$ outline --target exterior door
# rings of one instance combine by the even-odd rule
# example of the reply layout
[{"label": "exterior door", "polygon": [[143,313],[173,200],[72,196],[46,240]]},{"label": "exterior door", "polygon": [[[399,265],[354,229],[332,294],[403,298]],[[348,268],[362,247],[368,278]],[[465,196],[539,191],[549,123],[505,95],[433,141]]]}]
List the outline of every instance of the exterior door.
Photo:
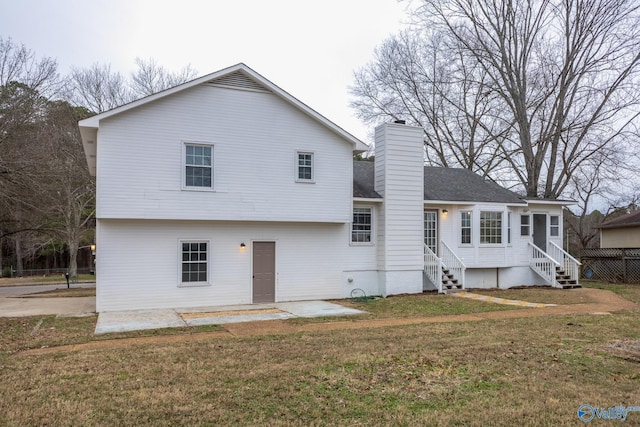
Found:
[{"label": "exterior door", "polygon": [[275,302],[275,242],[253,242],[253,277],[252,282],[253,286],[253,303],[264,303]]},{"label": "exterior door", "polygon": [[438,232],[437,228],[438,210],[424,210],[424,241],[425,245],[431,249],[435,254],[438,254]]},{"label": "exterior door", "polygon": [[539,248],[543,251],[547,251],[547,214],[533,214],[533,243]]}]

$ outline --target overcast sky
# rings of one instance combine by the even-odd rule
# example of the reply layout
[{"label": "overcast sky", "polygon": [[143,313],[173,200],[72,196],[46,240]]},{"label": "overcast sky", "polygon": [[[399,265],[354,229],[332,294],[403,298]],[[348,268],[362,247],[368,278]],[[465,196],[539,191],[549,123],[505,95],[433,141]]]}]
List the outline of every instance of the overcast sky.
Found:
[{"label": "overcast sky", "polygon": [[372,60],[374,48],[390,35],[397,32],[405,20],[405,4],[394,0],[217,0],[0,0],[0,36],[24,44],[38,55],[57,58],[61,74],[66,74],[72,66],[87,67],[96,62],[111,64],[112,70],[127,74],[135,69],[135,57],[154,58],[161,65],[176,71],[189,63],[202,75],[242,62],[362,140],[369,142],[370,129],[357,120],[349,105],[348,87],[353,81],[353,72]]}]

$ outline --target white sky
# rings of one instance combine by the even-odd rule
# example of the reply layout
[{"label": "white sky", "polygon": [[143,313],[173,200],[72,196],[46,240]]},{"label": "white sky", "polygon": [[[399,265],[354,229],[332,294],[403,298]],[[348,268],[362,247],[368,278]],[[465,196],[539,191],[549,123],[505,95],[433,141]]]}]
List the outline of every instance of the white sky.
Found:
[{"label": "white sky", "polygon": [[373,49],[390,35],[398,31],[405,18],[405,4],[391,0],[62,0],[0,0],[0,36],[24,44],[38,55],[57,58],[61,74],[66,74],[71,66],[85,67],[97,62],[111,64],[112,70],[127,74],[135,69],[135,57],[154,58],[161,65],[175,72],[189,63],[202,75],[242,62],[357,137],[368,143],[371,130],[359,121],[349,106],[348,86],[353,83],[353,72],[373,59]]}]

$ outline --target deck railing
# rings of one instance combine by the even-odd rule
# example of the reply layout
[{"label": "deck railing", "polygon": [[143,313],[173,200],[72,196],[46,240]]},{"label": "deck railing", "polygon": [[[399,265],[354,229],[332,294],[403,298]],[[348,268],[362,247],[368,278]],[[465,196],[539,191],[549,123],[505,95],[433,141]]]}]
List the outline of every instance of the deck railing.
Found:
[{"label": "deck railing", "polygon": [[529,249],[529,255],[530,267],[547,281],[551,286],[557,287],[556,276],[556,267],[563,267],[560,263],[555,260],[548,254],[532,243],[528,241]]},{"label": "deck railing", "polygon": [[465,289],[465,275],[466,267],[462,260],[456,255],[444,241],[441,241],[442,255],[442,262],[445,269],[448,269],[451,274],[457,279],[459,284],[462,285],[462,289]]},{"label": "deck railing", "polygon": [[437,288],[439,293],[442,293],[442,261],[425,243],[424,248],[424,271],[426,275],[429,279]]},{"label": "deck railing", "polygon": [[565,274],[570,276],[570,280],[575,280],[578,285],[579,275],[579,267],[582,264],[559,246],[553,242],[549,242],[548,249],[549,254],[556,262],[560,263],[561,267],[565,272]]}]

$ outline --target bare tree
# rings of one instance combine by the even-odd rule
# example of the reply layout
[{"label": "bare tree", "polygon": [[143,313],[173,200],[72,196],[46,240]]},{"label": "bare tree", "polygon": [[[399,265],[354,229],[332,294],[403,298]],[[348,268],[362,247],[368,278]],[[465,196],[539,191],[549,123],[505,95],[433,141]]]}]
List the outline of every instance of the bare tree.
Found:
[{"label": "bare tree", "polygon": [[75,105],[82,106],[94,113],[98,113],[112,109],[136,99],[134,95],[129,89],[125,79],[120,73],[112,71],[110,65],[106,64],[102,65],[97,63],[88,68],[83,68],[73,67],[70,75],[67,99]]},{"label": "bare tree", "polygon": [[[568,189],[573,174],[597,155],[607,155],[624,149],[640,111],[640,54],[636,48],[640,29],[639,4],[631,0],[425,0],[414,12],[415,23],[412,32],[422,38],[420,46],[429,45],[433,39],[425,36],[436,34],[448,49],[456,49],[446,56],[457,64],[453,69],[474,69],[471,88],[491,103],[490,114],[478,114],[474,104],[464,103],[462,98],[447,96],[448,100],[470,116],[467,132],[471,133],[471,124],[489,130],[495,144],[480,146],[490,158],[498,145],[497,161],[509,167],[509,174],[516,179],[529,197],[559,198]],[[400,84],[406,80],[406,65],[397,66],[387,61],[387,78],[397,97],[409,97],[412,101],[429,93],[429,88],[417,87],[413,94]],[[439,63],[411,45],[404,43],[416,54],[408,59],[419,58],[441,70]],[[451,95],[450,85],[433,78],[430,84],[444,88],[430,90]],[[430,125],[424,128],[444,146],[452,146],[450,140],[437,134]],[[425,116],[447,114],[443,111],[431,109],[417,113],[423,119],[414,123],[421,125]],[[488,175],[495,175],[495,162],[478,165]],[[404,102],[404,111],[395,113],[411,116],[409,111],[417,111],[413,102]],[[382,115],[387,104],[380,102],[376,108]],[[356,88],[364,86],[356,77]],[[371,114],[355,105],[366,116]],[[457,164],[467,167],[463,159]],[[359,101],[363,96],[356,91]]]},{"label": "bare tree", "polygon": [[189,65],[185,66],[178,72],[171,72],[160,65],[152,58],[145,60],[136,57],[137,71],[132,74],[131,81],[131,88],[137,97],[147,96],[178,85],[186,82],[195,78],[197,74],[195,70]]}]

